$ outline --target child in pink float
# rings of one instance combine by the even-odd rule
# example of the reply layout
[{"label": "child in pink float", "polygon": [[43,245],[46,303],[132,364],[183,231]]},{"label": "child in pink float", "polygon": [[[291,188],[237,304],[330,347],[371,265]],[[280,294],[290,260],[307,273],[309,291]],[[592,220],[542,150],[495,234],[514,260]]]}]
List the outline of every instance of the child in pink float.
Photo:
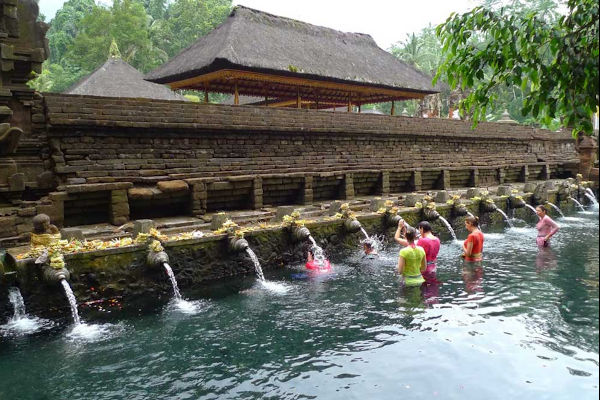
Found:
[{"label": "child in pink float", "polygon": [[540,205],[536,207],[536,213],[539,218],[539,221],[536,226],[538,233],[536,240],[538,247],[548,247],[550,238],[559,231],[559,227],[547,214],[547,210],[544,206]]}]

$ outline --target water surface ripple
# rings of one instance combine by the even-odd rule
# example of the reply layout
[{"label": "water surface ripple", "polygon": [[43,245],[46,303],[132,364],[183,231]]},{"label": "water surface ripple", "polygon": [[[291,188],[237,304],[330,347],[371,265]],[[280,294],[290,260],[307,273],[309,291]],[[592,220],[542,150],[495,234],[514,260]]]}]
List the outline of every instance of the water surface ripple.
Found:
[{"label": "water surface ripple", "polygon": [[[198,302],[194,313],[182,313],[167,304],[152,312],[138,313],[135,307],[114,317],[123,329],[102,341],[74,344],[54,329],[26,337],[0,337],[0,369],[3,375],[0,398],[43,399],[276,399],[421,398],[429,396],[447,399],[501,399],[512,398],[565,399],[598,397],[598,214],[587,212],[556,220],[562,228],[549,249],[539,252],[535,244],[536,231],[531,220],[514,228],[486,227],[485,259],[482,267],[462,264],[459,245],[445,239],[438,261],[438,278],[443,284],[423,288],[403,288],[395,271],[398,247],[388,242],[377,260],[363,259],[359,251],[332,256],[333,273],[319,276],[299,275],[300,266],[288,266],[284,271],[267,273],[267,279],[282,282],[286,291],[273,292],[256,285],[254,276],[198,289],[182,288],[186,298]],[[465,238],[465,231],[457,231],[460,240]]]}]

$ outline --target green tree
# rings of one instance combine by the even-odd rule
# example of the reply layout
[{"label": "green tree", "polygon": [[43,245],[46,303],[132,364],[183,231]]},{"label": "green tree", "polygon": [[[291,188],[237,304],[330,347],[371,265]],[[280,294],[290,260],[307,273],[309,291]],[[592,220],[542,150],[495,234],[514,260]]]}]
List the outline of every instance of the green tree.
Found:
[{"label": "green tree", "polygon": [[148,15],[152,17],[153,20],[159,20],[164,18],[166,10],[166,6],[167,0],[143,0],[143,5]]},{"label": "green tree", "polygon": [[83,18],[90,13],[95,6],[94,0],[69,0],[58,10],[55,16],[50,23],[50,27],[46,35],[49,42],[50,55],[49,60],[52,63],[60,63],[68,50],[72,46],[73,42],[79,31],[78,25]]},{"label": "green tree", "polygon": [[176,0],[169,5],[164,22],[159,23],[157,28],[153,32],[153,41],[164,50],[171,58],[190,45],[200,37],[205,35],[226,19],[231,10],[231,0]]},{"label": "green tree", "polygon": [[167,57],[165,52],[154,46],[149,36],[149,27],[150,19],[141,3],[134,0],[114,0],[112,7],[108,9],[101,7],[95,7],[90,14],[83,18],[79,26],[80,30],[67,55],[69,62],[79,68],[79,70],[90,72],[106,61],[111,41],[115,40],[124,60],[141,71],[147,71],[166,61]]},{"label": "green tree", "polygon": [[521,113],[549,125],[558,120],[562,126],[573,128],[574,134],[578,132],[592,133],[591,116],[598,104],[598,3],[594,0],[568,0],[568,14],[555,18],[546,15],[539,17],[536,12],[478,7],[463,15],[452,14],[436,31],[443,44],[444,59],[435,78],[445,77],[452,88],[459,87],[472,89],[461,104],[462,113],[472,113],[474,124],[486,118],[487,111],[495,104],[503,90],[516,86],[521,89],[523,98]]}]

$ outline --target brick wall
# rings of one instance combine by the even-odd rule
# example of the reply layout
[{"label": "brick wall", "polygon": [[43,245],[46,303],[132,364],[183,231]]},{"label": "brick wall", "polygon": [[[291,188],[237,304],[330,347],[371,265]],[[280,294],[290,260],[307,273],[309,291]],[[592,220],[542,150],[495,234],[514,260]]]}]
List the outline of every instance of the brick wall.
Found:
[{"label": "brick wall", "polygon": [[381,115],[243,106],[212,105],[139,99],[119,99],[85,96],[46,94],[32,106],[33,133],[23,140],[16,160],[20,171],[32,171],[25,174],[30,186],[45,191],[36,202],[13,202],[15,206],[0,214],[5,227],[0,237],[23,235],[30,229],[30,214],[46,211],[59,226],[106,221],[119,225],[131,218],[150,218],[165,215],[197,215],[218,210],[260,208],[264,205],[284,205],[334,199],[349,199],[355,196],[481,185],[569,176],[577,169],[578,157],[570,135],[511,124],[483,123],[473,132],[470,122],[442,119],[426,119]]},{"label": "brick wall", "polygon": [[[166,179],[184,179],[196,177],[288,172],[405,169],[424,167],[497,166],[543,162],[548,163],[577,162],[577,157],[571,136],[522,126],[484,123],[472,132],[469,122],[438,119],[421,119],[396,116],[319,112],[309,110],[279,109],[260,107],[212,105],[130,99],[111,99],[80,96],[46,95],[49,135],[60,140],[56,171],[63,181],[74,178],[71,182],[89,183],[128,181],[138,184],[149,184]],[[432,178],[427,173],[423,178],[428,187]]]}]

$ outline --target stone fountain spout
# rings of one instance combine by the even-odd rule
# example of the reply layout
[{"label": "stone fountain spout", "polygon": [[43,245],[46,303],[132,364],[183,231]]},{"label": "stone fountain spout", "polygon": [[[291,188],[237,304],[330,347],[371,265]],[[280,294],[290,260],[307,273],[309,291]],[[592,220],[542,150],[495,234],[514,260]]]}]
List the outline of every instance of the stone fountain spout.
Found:
[{"label": "stone fountain spout", "polygon": [[358,220],[351,218],[345,219],[343,227],[347,233],[355,233],[359,232],[362,226]]},{"label": "stone fountain spout", "polygon": [[169,263],[169,258],[167,254],[162,246],[159,241],[155,241],[150,244],[146,258],[146,264],[149,268],[156,269],[163,269],[164,265]]},{"label": "stone fountain spout", "polygon": [[229,250],[234,253],[240,253],[247,250],[249,247],[249,245],[246,239],[240,237],[234,236],[230,236],[228,239],[229,246]]},{"label": "stone fountain spout", "polygon": [[402,218],[400,215],[396,214],[394,214],[386,213],[385,220],[386,225],[389,226],[397,226]]},{"label": "stone fountain spout", "polygon": [[491,200],[489,201],[485,200],[487,201],[482,201],[480,205],[481,209],[485,212],[493,212],[497,210],[497,208],[496,204],[492,201]]},{"label": "stone fountain spout", "polygon": [[302,227],[293,227],[291,232],[292,238],[294,242],[302,242],[308,239],[310,235],[310,231],[304,226],[300,226]]},{"label": "stone fountain spout", "polygon": [[509,207],[513,209],[524,208],[526,204],[525,200],[520,196],[513,194],[511,194],[508,199],[508,203]]},{"label": "stone fountain spout", "polygon": [[435,209],[426,207],[423,210],[424,218],[430,221],[434,221],[438,219],[439,219],[440,215]]},{"label": "stone fountain spout", "polygon": [[64,266],[60,267],[53,267],[51,264],[51,259],[47,249],[36,259],[35,264],[41,269],[43,280],[48,284],[53,284],[58,283],[63,279],[68,281],[70,278],[70,273]]},{"label": "stone fountain spout", "polygon": [[461,203],[457,203],[459,204],[454,204],[452,210],[452,215],[456,216],[454,217],[464,216],[468,214],[468,211],[467,206]]}]

